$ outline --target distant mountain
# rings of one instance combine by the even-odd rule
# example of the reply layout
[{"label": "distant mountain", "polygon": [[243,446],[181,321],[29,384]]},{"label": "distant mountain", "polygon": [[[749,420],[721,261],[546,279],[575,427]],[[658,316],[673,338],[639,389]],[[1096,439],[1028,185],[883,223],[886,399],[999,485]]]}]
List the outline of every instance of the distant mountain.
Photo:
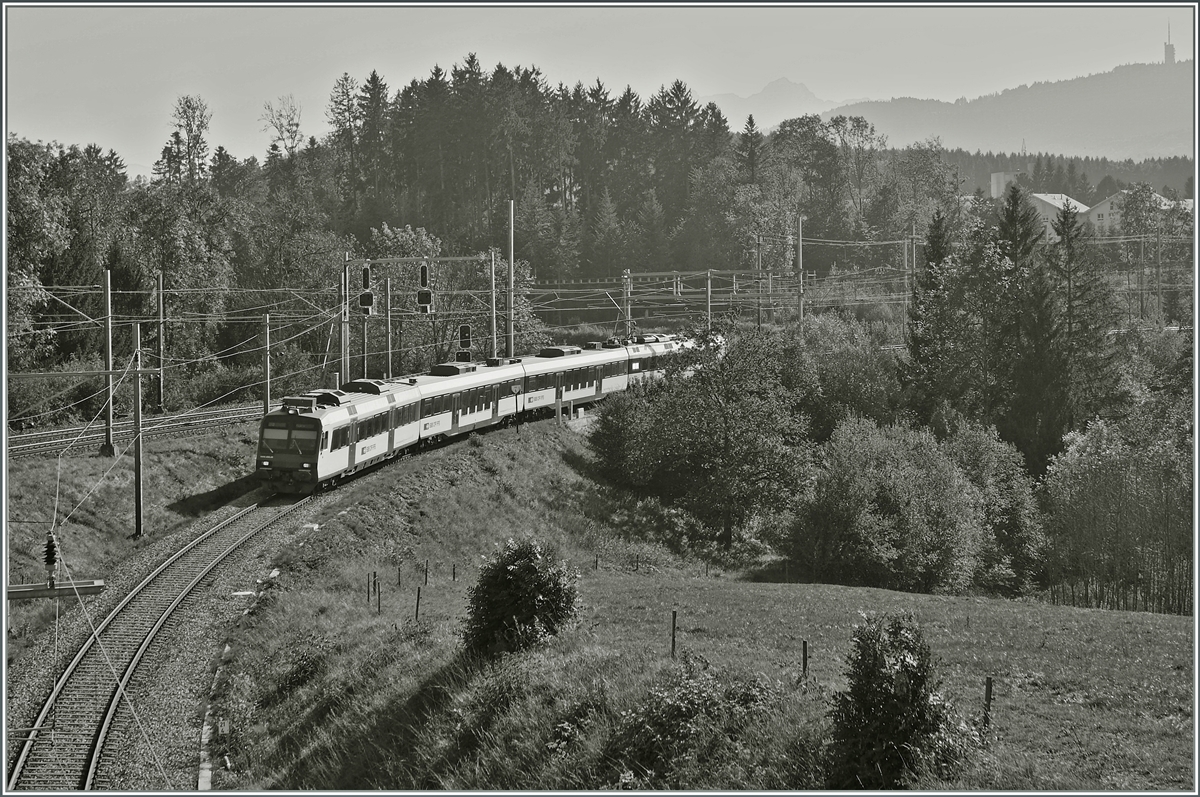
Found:
[{"label": "distant mountain", "polygon": [[735,94],[721,94],[697,98],[698,105],[704,106],[711,102],[715,103],[725,116],[732,131],[741,132],[750,113],[754,115],[756,127],[764,131],[777,125],[783,120],[809,114],[817,114],[834,108],[839,102],[820,99],[803,84],[793,82],[786,78],[780,78],[767,85],[762,91],[745,98]]},{"label": "distant mountain", "polygon": [[[1177,156],[1194,157],[1195,117],[1195,88],[1193,84],[1193,60],[1173,64],[1137,64],[1121,66],[1110,72],[1056,82],[1040,82],[967,101],[947,102],[907,98],[846,104],[821,113],[824,119],[835,115],[862,116],[888,137],[889,146],[902,147],[937,135],[945,148],[1000,152],[1041,152],[1109,158],[1114,160]],[[741,129],[730,120],[731,131]]]}]

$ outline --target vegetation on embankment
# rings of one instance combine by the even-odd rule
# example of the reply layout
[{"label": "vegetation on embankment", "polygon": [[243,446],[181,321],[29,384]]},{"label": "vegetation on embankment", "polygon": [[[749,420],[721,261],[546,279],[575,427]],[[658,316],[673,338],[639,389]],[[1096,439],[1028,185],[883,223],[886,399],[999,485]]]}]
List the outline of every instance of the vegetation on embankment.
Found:
[{"label": "vegetation on embankment", "polygon": [[[31,457],[9,460],[6,476],[8,568],[9,583],[39,583],[47,579],[43,561],[45,538],[51,519],[56,519],[55,533],[59,548],[58,580],[110,579],[110,572],[144,546],[251,491],[255,486],[252,468],[257,432],[255,423],[232,424],[214,432],[146,439],[143,455],[143,541],[129,539],[135,528],[135,470],[132,447],[128,442],[117,446],[118,457],[102,457],[94,452],[65,454],[59,457]],[[10,602],[7,620],[9,662],[19,656],[30,636],[55,624],[56,608],[53,601]]]},{"label": "vegetation on embankment", "polygon": [[[780,583],[754,540],[740,539],[722,563],[679,555],[677,513],[610,487],[596,477],[586,444],[576,433],[542,422],[490,433],[395,464],[338,489],[301,542],[275,559],[283,572],[230,639],[233,647],[221,671],[214,716],[231,720],[233,734],[216,739],[216,755],[229,755],[234,770],[217,773],[215,786],[230,789],[578,789],[610,786],[742,789],[819,788],[821,755],[829,741],[832,694],[846,687],[845,659],[860,612],[913,611],[930,645],[943,692],[963,716],[979,722],[987,676],[995,680],[987,744],[947,783],[927,774],[917,787],[996,790],[1188,789],[1193,775],[1193,624],[1184,617],[1058,607],[1028,601],[923,595],[832,585]],[[464,655],[460,635],[476,566],[506,538],[528,535],[544,540],[579,571],[579,619],[542,647],[485,665]],[[649,733],[662,752],[642,770],[627,742]],[[677,616],[677,658],[671,659],[671,612]],[[381,589],[368,597],[368,578],[374,573]],[[803,672],[803,643],[808,642],[807,678]]]}]

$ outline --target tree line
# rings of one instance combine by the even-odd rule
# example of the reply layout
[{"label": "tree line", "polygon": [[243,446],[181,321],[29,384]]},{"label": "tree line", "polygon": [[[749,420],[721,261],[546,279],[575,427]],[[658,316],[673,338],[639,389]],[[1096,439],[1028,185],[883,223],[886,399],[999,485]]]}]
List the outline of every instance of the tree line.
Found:
[{"label": "tree line", "polygon": [[1044,227],[1019,186],[1012,186],[998,212],[976,206],[956,229],[938,212],[927,229],[924,267],[912,291],[905,352],[882,350],[869,327],[844,314],[827,313],[775,329],[753,329],[731,322],[712,335],[697,331],[701,346],[659,384],[615,399],[605,407],[591,442],[604,477],[683,511],[671,542],[696,552],[773,552],[792,562],[792,573],[814,580],[926,592],[1014,595],[1037,593],[1080,605],[1188,612],[1191,605],[1192,335],[1188,310],[1182,333],[1155,326],[1114,334],[1113,288],[1097,262],[1076,211],[1067,206],[1052,225],[1058,239],[1046,242]]},{"label": "tree line", "polygon": [[[803,225],[805,268],[821,272],[895,265],[895,252],[872,243],[898,240],[925,230],[939,211],[955,230],[966,221],[961,175],[936,138],[895,149],[862,117],[802,115],[765,134],[749,116],[736,132],[713,103],[702,107],[678,79],[645,99],[629,88],[613,92],[603,82],[552,85],[535,66],[485,69],[472,53],[462,63],[394,89],[375,71],[361,81],[345,73],[333,81],[325,117],[331,130],[321,137],[305,135],[301,109],[289,95],[264,104],[261,123],[271,142],[264,159],[238,157],[209,139],[212,113],[202,96],[180,96],[171,111],[173,127],[149,178],[130,179],[120,154],[99,147],[34,143],[10,133],[8,140],[8,356],[12,368],[80,370],[103,349],[99,285],[106,270],[111,276],[117,316],[154,317],[156,281],[161,274],[169,323],[165,334],[169,363],[188,378],[234,364],[245,371],[260,359],[250,342],[265,313],[314,329],[285,335],[301,370],[304,355],[328,351],[330,334],[314,328],[334,304],[345,256],[481,255],[508,238],[508,201],[515,201],[515,247],[520,286],[535,278],[612,277],[624,271],[699,270],[755,267],[779,272],[794,268],[795,237]],[[443,329],[408,325],[411,367],[448,348]],[[454,275],[445,270],[440,278],[459,287],[486,285],[486,274]],[[519,332],[538,333],[527,299]],[[414,275],[396,271],[397,287],[407,291]],[[233,388],[245,381],[226,375],[216,381]],[[412,313],[411,296],[397,309]]]}]

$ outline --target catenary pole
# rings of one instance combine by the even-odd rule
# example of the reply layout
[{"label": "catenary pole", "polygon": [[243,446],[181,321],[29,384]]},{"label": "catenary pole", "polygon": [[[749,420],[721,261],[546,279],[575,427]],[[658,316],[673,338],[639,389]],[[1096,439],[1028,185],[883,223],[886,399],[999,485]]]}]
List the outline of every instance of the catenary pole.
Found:
[{"label": "catenary pole", "polygon": [[263,415],[270,413],[271,401],[271,378],[270,355],[270,329],[269,314],[264,314],[264,337],[263,360],[264,387],[263,400]]},{"label": "catenary pole", "polygon": [[135,524],[134,539],[140,539],[143,535],[143,481],[142,470],[143,458],[142,435],[142,379],[139,322],[133,322],[133,342],[135,378],[134,412],[134,458],[135,480]]},{"label": "catenary pole", "polygon": [[392,312],[391,297],[391,287],[390,276],[385,279],[385,304],[386,324],[387,330],[386,335],[387,357],[387,379],[393,379],[393,372],[392,354],[393,348]]},{"label": "catenary pole", "polygon": [[158,315],[157,338],[158,358],[157,402],[159,413],[165,412],[164,392],[165,388],[164,380],[165,362],[165,303],[163,275],[160,270],[157,276]]},{"label": "catenary pole", "polygon": [[497,349],[497,327],[496,304],[495,265],[495,249],[491,248],[490,252],[491,258],[491,267],[490,271],[491,285],[491,355],[493,359],[498,358]]},{"label": "catenary pole", "polygon": [[113,364],[112,339],[111,275],[111,270],[104,269],[104,293],[105,333],[105,370],[109,372],[105,377],[106,394],[105,409],[105,438],[100,450],[101,456],[115,456],[115,449],[113,443],[113,380],[112,376]]},{"label": "catenary pole", "polygon": [[515,326],[514,322],[515,308],[515,266],[514,262],[515,236],[515,216],[514,201],[509,199],[509,274],[508,297],[507,357],[515,357]]}]

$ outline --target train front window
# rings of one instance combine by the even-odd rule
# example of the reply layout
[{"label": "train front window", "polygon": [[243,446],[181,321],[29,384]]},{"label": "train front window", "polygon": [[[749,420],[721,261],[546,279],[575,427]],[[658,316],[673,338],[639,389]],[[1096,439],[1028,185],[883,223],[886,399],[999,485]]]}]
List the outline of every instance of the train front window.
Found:
[{"label": "train front window", "polygon": [[291,439],[288,446],[302,455],[310,455],[316,453],[319,434],[319,430],[311,429],[294,429],[291,433]]},{"label": "train front window", "polygon": [[263,428],[260,439],[260,453],[274,453],[284,450],[287,444],[288,433],[288,429],[270,428]]},{"label": "train front window", "polygon": [[262,428],[260,438],[260,455],[290,453],[297,453],[301,455],[316,455],[321,432],[319,426],[314,426],[310,428],[288,428],[285,424],[278,421],[270,421]]}]

